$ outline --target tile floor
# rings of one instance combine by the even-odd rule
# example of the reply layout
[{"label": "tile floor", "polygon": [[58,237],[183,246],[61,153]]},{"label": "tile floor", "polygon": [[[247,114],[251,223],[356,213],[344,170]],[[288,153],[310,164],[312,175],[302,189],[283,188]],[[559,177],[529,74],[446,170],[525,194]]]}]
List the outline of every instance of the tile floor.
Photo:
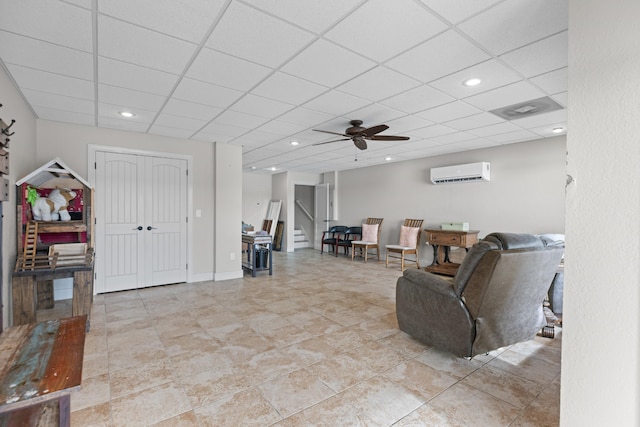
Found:
[{"label": "tile floor", "polygon": [[397,329],[394,296],[399,267],[385,269],[384,263],[353,261],[306,248],[292,253],[274,253],[274,275],[263,272],[237,280],[171,285],[96,296],[86,341],[82,388],[71,396],[71,426],[406,426],[557,426],[559,421],[561,334],[557,332],[555,340],[541,337],[468,360],[452,356],[416,342]]}]

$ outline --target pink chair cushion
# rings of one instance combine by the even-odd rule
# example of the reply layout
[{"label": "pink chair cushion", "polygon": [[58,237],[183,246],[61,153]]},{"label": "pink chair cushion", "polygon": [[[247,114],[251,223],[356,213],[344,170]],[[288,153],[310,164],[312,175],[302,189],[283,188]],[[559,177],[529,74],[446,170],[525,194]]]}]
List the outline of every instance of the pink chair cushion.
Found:
[{"label": "pink chair cushion", "polygon": [[362,227],[362,241],[366,242],[370,242],[377,243],[378,233],[378,229],[379,225],[377,224],[363,224]]},{"label": "pink chair cushion", "polygon": [[401,226],[401,231],[400,236],[399,245],[407,247],[414,248],[417,246],[419,233],[420,229],[416,227]]}]

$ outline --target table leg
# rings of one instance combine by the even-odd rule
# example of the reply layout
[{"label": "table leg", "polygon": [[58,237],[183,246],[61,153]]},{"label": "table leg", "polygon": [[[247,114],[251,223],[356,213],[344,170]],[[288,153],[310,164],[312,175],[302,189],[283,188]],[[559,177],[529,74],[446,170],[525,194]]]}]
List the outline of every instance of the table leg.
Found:
[{"label": "table leg", "polygon": [[35,276],[12,276],[12,292],[13,314],[13,324],[14,326],[32,323],[36,323],[37,291],[37,282]]},{"label": "table leg", "polygon": [[269,275],[272,275],[272,268],[273,264],[272,255],[273,247],[272,243],[269,243],[268,246],[269,250],[268,254],[269,260]]},{"label": "table leg", "polygon": [[70,427],[70,394],[65,394],[59,398],[59,427]]}]

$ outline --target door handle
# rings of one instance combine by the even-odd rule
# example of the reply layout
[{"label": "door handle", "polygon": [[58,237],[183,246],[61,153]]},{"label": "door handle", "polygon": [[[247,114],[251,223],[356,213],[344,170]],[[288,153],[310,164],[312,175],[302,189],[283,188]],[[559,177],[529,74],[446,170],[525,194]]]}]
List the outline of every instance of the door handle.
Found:
[{"label": "door handle", "polygon": [[141,226],[139,226],[131,230],[135,230],[142,231],[143,229],[143,227]]},{"label": "door handle", "polygon": [[147,225],[147,230],[150,231],[158,228],[155,227],[149,226],[148,226]]}]

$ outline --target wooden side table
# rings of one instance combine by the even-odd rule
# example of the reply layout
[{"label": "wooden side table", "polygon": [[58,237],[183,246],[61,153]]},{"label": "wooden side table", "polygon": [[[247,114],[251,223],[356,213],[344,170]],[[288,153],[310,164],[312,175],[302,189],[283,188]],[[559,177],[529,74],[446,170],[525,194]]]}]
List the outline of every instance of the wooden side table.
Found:
[{"label": "wooden side table", "polygon": [[465,248],[466,250],[478,242],[478,230],[461,231],[434,229],[425,229],[426,243],[433,246],[434,256],[432,264],[426,267],[425,271],[454,277],[460,264],[449,261],[449,248],[452,246]]}]

